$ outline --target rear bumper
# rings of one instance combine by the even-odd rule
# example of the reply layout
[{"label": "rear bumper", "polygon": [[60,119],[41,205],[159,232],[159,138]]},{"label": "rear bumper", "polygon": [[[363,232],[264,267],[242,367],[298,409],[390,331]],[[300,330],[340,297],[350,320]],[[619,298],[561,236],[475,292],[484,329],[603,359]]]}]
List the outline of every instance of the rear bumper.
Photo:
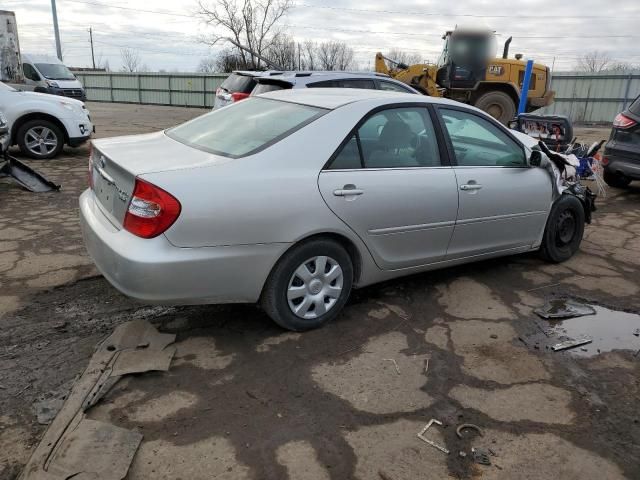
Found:
[{"label": "rear bumper", "polygon": [[164,235],[151,239],[142,239],[114,226],[109,222],[95,202],[92,190],[87,190],[80,196],[80,220],[85,245],[89,254],[100,271],[112,285],[124,294],[144,302],[159,304],[253,303],[258,300],[269,272],[279,257],[288,248],[289,244],[268,244],[189,248],[174,247]]},{"label": "rear bumper", "polygon": [[608,171],[631,178],[636,180],[640,180],[640,146],[632,145],[628,147],[622,147],[618,144],[614,146],[610,142],[605,146],[604,157],[609,161],[604,168]]}]

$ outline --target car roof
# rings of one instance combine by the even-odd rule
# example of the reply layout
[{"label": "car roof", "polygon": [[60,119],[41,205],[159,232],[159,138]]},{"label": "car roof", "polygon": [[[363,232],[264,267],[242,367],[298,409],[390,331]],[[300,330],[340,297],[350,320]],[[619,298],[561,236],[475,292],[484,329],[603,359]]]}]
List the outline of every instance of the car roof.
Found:
[{"label": "car roof", "polygon": [[289,102],[302,104],[329,109],[335,109],[351,103],[370,100],[379,100],[383,101],[390,100],[394,100],[399,103],[408,102],[441,103],[451,103],[451,101],[409,93],[404,93],[370,89],[338,88],[322,88],[304,89],[300,89],[280,90],[261,94],[260,97]]},{"label": "car roof", "polygon": [[65,64],[56,57],[51,55],[41,54],[36,54],[26,53],[22,54],[22,58],[23,62],[34,63],[39,63],[58,64],[63,65]]},{"label": "car roof", "polygon": [[232,74],[235,74],[244,76],[259,77],[276,75],[280,75],[285,72],[277,70],[257,71],[244,71],[236,70],[238,71],[233,71]]}]

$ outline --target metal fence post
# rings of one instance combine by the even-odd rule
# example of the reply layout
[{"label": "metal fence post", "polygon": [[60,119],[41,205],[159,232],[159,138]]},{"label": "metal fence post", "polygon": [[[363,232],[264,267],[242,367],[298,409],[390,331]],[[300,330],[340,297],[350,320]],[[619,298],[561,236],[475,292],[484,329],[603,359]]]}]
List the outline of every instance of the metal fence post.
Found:
[{"label": "metal fence post", "polygon": [[110,99],[112,103],[114,101],[113,90],[113,76],[110,72],[109,77],[109,83]]},{"label": "metal fence post", "polygon": [[629,100],[629,95],[631,83],[632,83],[633,75],[632,73],[629,73],[625,89],[624,98],[624,102],[622,110],[626,110]]},{"label": "metal fence post", "polygon": [[172,76],[168,75],[167,76],[168,81],[169,99],[169,105],[172,106],[173,106],[173,100],[172,93],[171,82]]},{"label": "metal fence post", "polygon": [[137,75],[137,82],[138,98],[139,104],[142,104],[141,93],[141,75],[139,72]]}]

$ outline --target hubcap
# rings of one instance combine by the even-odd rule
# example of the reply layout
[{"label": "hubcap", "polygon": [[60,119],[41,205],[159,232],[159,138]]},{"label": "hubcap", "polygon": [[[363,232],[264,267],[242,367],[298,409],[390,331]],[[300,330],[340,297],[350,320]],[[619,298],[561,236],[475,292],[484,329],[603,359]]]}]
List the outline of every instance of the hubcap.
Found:
[{"label": "hubcap", "polygon": [[338,262],[328,256],[316,256],[307,260],[296,269],[290,279],[287,291],[288,304],[292,312],[298,317],[306,319],[314,319],[326,313],[334,307],[341,295],[343,286],[343,272]]},{"label": "hubcap", "polygon": [[58,144],[58,139],[56,134],[50,129],[46,127],[33,127],[27,131],[25,135],[25,145],[29,151],[36,155],[46,155],[55,150]]},{"label": "hubcap", "polygon": [[559,246],[564,246],[570,243],[573,239],[575,234],[576,228],[576,221],[573,215],[570,211],[563,211],[560,215],[558,219],[557,232],[557,242]]}]

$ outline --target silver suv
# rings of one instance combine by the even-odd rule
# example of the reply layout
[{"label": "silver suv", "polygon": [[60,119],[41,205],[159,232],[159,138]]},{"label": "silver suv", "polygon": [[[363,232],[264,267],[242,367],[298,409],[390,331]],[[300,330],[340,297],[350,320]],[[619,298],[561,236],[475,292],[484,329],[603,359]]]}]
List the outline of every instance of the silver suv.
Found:
[{"label": "silver suv", "polygon": [[286,72],[278,74],[272,74],[268,76],[253,77],[257,84],[251,92],[251,96],[278,90],[304,88],[352,88],[394,91],[401,93],[419,94],[418,91],[407,85],[391,78],[386,75],[369,72],[316,71]]}]

